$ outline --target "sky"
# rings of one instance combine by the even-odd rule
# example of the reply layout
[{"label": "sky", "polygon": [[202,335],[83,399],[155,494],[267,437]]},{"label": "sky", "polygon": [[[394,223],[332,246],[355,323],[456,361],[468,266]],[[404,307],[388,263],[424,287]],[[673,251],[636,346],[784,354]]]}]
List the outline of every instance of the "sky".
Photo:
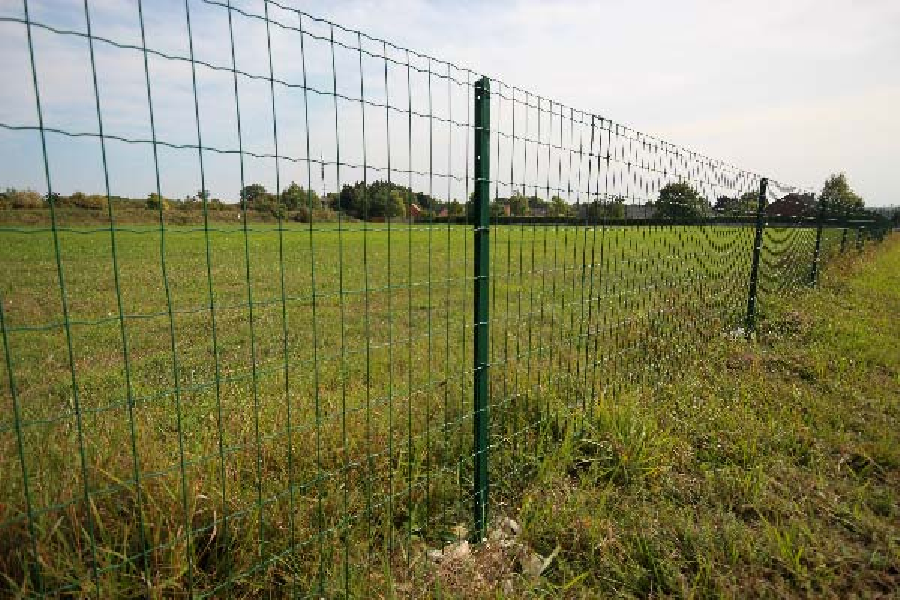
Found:
[{"label": "sky", "polygon": [[[576,150],[589,144],[589,124],[572,125],[585,114],[600,116],[750,171],[800,187],[818,189],[829,174],[843,171],[869,206],[900,205],[895,173],[900,157],[900,8],[897,0],[757,2],[498,1],[494,2],[415,0],[280,1],[267,7],[274,26],[265,28],[263,0],[235,0],[230,30],[225,0],[189,0],[192,30],[188,38],[184,0],[144,0],[144,33],[150,54],[145,68],[136,0],[89,0],[92,34],[119,43],[124,49],[99,40],[93,45],[104,135],[132,140],[107,139],[104,175],[89,49],[85,36],[86,22],[83,4],[74,0],[28,0],[31,21],[55,28],[31,27],[44,126],[84,136],[46,135],[52,189],[65,194],[78,190],[101,193],[108,178],[112,194],[142,197],[159,188],[165,196],[182,197],[204,186],[215,196],[233,200],[242,183],[261,182],[271,189],[294,181],[326,191],[361,178],[363,161],[373,169],[367,178],[384,178],[389,157],[397,181],[450,198],[464,198],[468,150],[464,124],[470,123],[470,87],[447,80],[445,61],[503,82],[491,107],[501,132],[516,123],[520,135],[549,141],[555,123],[546,111],[511,110],[502,93],[523,103],[522,90],[579,111],[560,115],[559,144]],[[0,0],[0,68],[7,83],[0,91],[0,187],[47,188],[21,0]],[[553,188],[571,188],[590,178],[587,161],[562,170],[565,154],[554,154],[531,169],[526,148],[498,142],[495,166],[528,184],[546,180],[549,163]],[[356,35],[298,15],[292,7],[441,60],[431,61],[390,47],[387,78],[381,44],[363,37],[362,75]],[[196,110],[188,41],[192,39],[195,59],[220,68],[196,67]],[[197,149],[197,112],[203,146],[229,152],[203,151],[202,173]],[[231,67],[231,35],[239,74],[237,96]],[[462,82],[473,74],[449,66],[451,77]],[[147,99],[148,73],[154,112],[152,128]],[[341,94],[302,93],[304,77],[309,88]],[[154,160],[150,138],[163,142]],[[275,86],[269,84],[269,41]],[[329,164],[307,167],[306,156]],[[408,111],[384,111],[385,102]],[[330,35],[338,42],[332,58]],[[362,83],[366,105],[358,103]]]}]

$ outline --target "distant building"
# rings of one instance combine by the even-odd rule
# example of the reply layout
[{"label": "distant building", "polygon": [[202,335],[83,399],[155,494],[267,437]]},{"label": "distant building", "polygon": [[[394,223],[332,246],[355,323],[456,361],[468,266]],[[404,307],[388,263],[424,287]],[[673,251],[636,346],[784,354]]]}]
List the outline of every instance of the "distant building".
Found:
[{"label": "distant building", "polygon": [[[655,205],[649,204],[621,204],[624,211],[624,216],[619,218],[632,219],[649,219],[655,217]],[[581,203],[577,205],[576,214],[579,219],[588,219],[590,214],[591,203]],[[605,205],[605,209],[611,205]]]},{"label": "distant building", "polygon": [[546,217],[548,213],[548,209],[547,202],[536,196],[530,196],[527,201],[528,207],[529,215],[535,217]]},{"label": "distant building", "polygon": [[425,211],[416,204],[412,202],[409,207],[408,215],[410,220],[414,220],[424,215]]},{"label": "distant building", "polygon": [[649,219],[655,217],[655,206],[651,204],[625,204],[624,208],[625,210],[625,219]]},{"label": "distant building", "polygon": [[891,219],[900,213],[900,207],[891,206],[893,207],[876,207],[866,208],[871,212],[883,216],[886,218]]}]

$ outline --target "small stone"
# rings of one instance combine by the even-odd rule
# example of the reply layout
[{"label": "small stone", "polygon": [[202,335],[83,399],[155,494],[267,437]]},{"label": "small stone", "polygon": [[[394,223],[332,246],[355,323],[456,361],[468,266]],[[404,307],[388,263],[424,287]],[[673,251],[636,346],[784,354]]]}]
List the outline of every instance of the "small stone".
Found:
[{"label": "small stone", "polygon": [[454,546],[450,553],[451,558],[455,560],[459,560],[468,557],[470,553],[470,545],[467,540],[463,540],[458,544]]},{"label": "small stone", "polygon": [[543,571],[544,560],[542,556],[533,552],[528,552],[522,560],[522,569],[525,574],[531,577],[536,578],[540,576]]},{"label": "small stone", "polygon": [[513,519],[509,518],[505,518],[502,523],[502,528],[511,535],[515,537],[519,535],[521,531],[520,525]]},{"label": "small stone", "polygon": [[560,546],[557,546],[551,554],[545,559],[540,555],[533,552],[527,553],[525,557],[522,561],[523,572],[534,578],[541,576],[544,571],[548,568],[560,551]]}]

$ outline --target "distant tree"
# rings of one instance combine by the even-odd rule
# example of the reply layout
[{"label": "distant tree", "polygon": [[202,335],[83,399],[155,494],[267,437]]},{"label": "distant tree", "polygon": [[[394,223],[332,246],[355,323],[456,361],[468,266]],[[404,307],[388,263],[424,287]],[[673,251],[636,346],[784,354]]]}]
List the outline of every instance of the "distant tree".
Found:
[{"label": "distant tree", "polygon": [[465,215],[465,209],[462,203],[454,199],[447,205],[448,216],[457,217]]},{"label": "distant tree", "polygon": [[625,202],[625,196],[617,196],[606,203],[605,208],[607,217],[614,219],[623,219],[626,217]]},{"label": "distant tree", "polygon": [[706,212],[706,203],[696,190],[686,182],[669,183],[660,190],[658,200],[656,204],[656,217],[681,221],[700,219]]},{"label": "distant tree", "polygon": [[210,198],[210,194],[208,190],[202,189],[197,191],[196,197],[199,201],[204,202],[208,202]]},{"label": "distant tree", "polygon": [[358,218],[363,218],[367,215],[371,218],[385,217],[392,218],[406,214],[406,207],[413,195],[410,188],[381,180],[370,183],[367,187],[360,182],[353,186],[345,186],[338,200],[342,210],[347,210]]},{"label": "distant tree", "polygon": [[606,201],[595,200],[587,206],[587,218],[591,221],[595,222],[605,219],[625,219],[625,198],[621,196],[617,196],[610,200]]},{"label": "distant tree", "polygon": [[267,193],[267,194],[257,198],[254,202],[250,204],[249,208],[256,211],[269,212],[277,216],[283,208],[279,204],[277,197],[275,195]]},{"label": "distant tree", "polygon": [[[370,184],[365,190],[365,194],[357,194],[357,198],[360,207],[366,208],[369,216],[377,218],[382,217],[391,217],[396,215],[389,214],[388,206],[391,200],[391,192],[396,189],[395,185],[386,181],[379,180]],[[364,214],[362,210],[357,209],[358,217],[360,213]]]},{"label": "distant tree", "polygon": [[851,189],[844,173],[832,174],[824,184],[819,197],[820,202],[825,202],[825,215],[833,217],[841,217],[857,215],[864,210],[864,200]]},{"label": "distant tree", "polygon": [[318,195],[314,190],[308,190],[292,181],[281,193],[281,201],[284,208],[288,210],[297,210],[302,207],[308,209],[310,205],[315,209],[321,207],[321,200]]},{"label": "distant tree", "polygon": [[367,215],[368,201],[368,193],[367,186],[361,181],[353,185],[345,184],[342,188],[338,196],[336,209],[346,213],[351,214],[359,218],[363,218]]},{"label": "distant tree", "polygon": [[551,199],[548,215],[554,217],[567,217],[573,214],[572,208],[564,199],[557,195],[554,195]]},{"label": "distant tree", "polygon": [[491,201],[490,209],[491,217],[494,218],[498,217],[505,216],[506,212],[506,207],[508,200],[501,198],[496,198]]},{"label": "distant tree", "polygon": [[602,204],[600,200],[594,200],[587,204],[585,211],[586,217],[589,221],[594,222],[598,221],[603,217],[602,208]]},{"label": "distant tree", "polygon": [[400,191],[395,189],[390,191],[387,201],[384,208],[384,217],[391,218],[405,216],[406,212],[405,195]]},{"label": "distant tree", "polygon": [[260,200],[264,200],[268,193],[266,189],[262,184],[256,183],[245,186],[240,192],[240,199],[248,205],[252,205]]},{"label": "distant tree", "polygon": [[728,216],[734,216],[751,215],[756,213],[758,201],[757,192],[749,191],[738,197],[720,196],[717,200],[713,210],[717,213]]},{"label": "distant tree", "polygon": [[528,198],[525,196],[517,193],[509,198],[510,210],[510,215],[523,216],[530,214]]},{"label": "distant tree", "polygon": [[474,192],[470,193],[470,198],[465,204],[465,215],[467,220],[474,223],[477,219],[477,214],[476,216],[475,209]]}]

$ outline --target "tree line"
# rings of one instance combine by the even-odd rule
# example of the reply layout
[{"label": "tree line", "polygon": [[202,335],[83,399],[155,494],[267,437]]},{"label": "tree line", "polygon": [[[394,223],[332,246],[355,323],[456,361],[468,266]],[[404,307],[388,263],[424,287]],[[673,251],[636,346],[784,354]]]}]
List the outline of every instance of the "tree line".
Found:
[{"label": "tree line", "polygon": [[[109,199],[119,205],[166,211],[172,210],[261,211],[276,217],[304,221],[333,219],[338,212],[356,219],[386,219],[472,216],[474,191],[464,203],[457,200],[441,201],[428,194],[389,181],[378,180],[343,185],[340,191],[322,194],[293,182],[277,193],[270,193],[262,183],[252,183],[240,189],[238,204],[211,197],[206,189],[180,199],[168,198],[152,193],[142,200],[112,195]],[[672,182],[661,188],[655,201],[645,203],[640,217],[682,221],[695,221],[716,216],[735,217],[755,215],[758,204],[758,190],[749,190],[737,196],[719,196],[713,204],[688,182]],[[536,195],[514,194],[509,197],[492,199],[490,207],[492,217],[578,217],[592,221],[624,219],[629,216],[625,196],[617,196],[604,200],[596,199],[583,205],[577,215],[575,207],[557,194],[546,200]],[[863,199],[851,187],[844,173],[829,176],[816,200],[812,194],[792,194],[789,199],[794,205],[791,216],[816,216],[820,211],[827,219],[866,216]],[[36,191],[8,189],[0,194],[0,208],[42,208],[48,200]],[[76,192],[68,196],[53,193],[54,205],[91,210],[106,210],[108,196]],[[893,221],[900,220],[895,212]]]}]

